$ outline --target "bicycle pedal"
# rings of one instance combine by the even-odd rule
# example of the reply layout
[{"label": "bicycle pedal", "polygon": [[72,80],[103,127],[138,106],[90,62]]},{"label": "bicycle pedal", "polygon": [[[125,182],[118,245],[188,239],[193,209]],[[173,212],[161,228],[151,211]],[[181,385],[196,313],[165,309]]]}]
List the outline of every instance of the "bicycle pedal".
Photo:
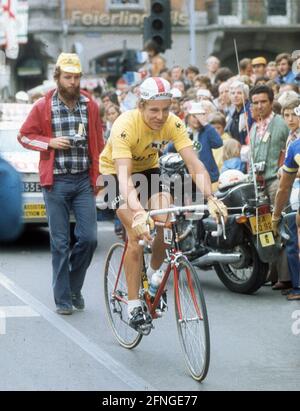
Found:
[{"label": "bicycle pedal", "polygon": [[151,331],[154,327],[152,323],[151,321],[151,323],[147,323],[143,324],[138,327],[137,331],[145,336],[149,335]]}]

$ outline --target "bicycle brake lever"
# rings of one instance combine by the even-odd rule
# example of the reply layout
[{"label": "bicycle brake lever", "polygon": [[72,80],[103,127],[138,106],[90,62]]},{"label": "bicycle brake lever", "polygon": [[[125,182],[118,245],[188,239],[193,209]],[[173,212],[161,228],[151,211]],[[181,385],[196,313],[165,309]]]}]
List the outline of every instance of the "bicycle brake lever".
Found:
[{"label": "bicycle brake lever", "polygon": [[139,240],[138,243],[141,247],[146,247],[150,249],[151,247],[151,245],[147,242],[144,240]]},{"label": "bicycle brake lever", "polygon": [[225,224],[225,220],[223,216],[221,216],[221,222],[223,235],[223,239],[226,240],[227,240],[226,231]]},{"label": "bicycle brake lever", "polygon": [[212,231],[211,233],[212,237],[220,237],[222,234],[223,233],[222,226],[221,224],[217,224],[217,229],[216,231]]},{"label": "bicycle brake lever", "polygon": [[227,239],[225,229],[225,224],[224,219],[221,215],[221,223],[218,223],[217,226],[217,230],[211,232],[212,237],[220,237],[222,234],[225,241]]}]

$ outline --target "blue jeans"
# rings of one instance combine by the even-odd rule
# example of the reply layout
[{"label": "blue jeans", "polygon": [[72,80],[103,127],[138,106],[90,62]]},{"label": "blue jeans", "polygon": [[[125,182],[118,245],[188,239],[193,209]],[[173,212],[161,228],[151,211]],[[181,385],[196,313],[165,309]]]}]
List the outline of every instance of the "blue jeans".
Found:
[{"label": "blue jeans", "polygon": [[[57,307],[64,308],[68,308],[72,307],[71,293],[79,294],[81,290],[86,273],[91,261],[97,245],[97,232],[96,209],[95,200],[89,177],[87,172],[84,173],[61,175],[54,176],[54,183],[51,189],[43,189],[49,225],[53,272],[53,280],[52,284],[54,293],[54,299]],[[70,251],[70,212],[72,209],[76,222],[75,231],[76,243]]]},{"label": "blue jeans", "polygon": [[288,262],[289,269],[291,277],[292,285],[294,289],[299,289],[300,293],[300,270],[299,255],[298,238],[298,234],[296,222],[296,213],[292,213],[287,216],[288,233],[290,237],[286,244],[286,250]]}]

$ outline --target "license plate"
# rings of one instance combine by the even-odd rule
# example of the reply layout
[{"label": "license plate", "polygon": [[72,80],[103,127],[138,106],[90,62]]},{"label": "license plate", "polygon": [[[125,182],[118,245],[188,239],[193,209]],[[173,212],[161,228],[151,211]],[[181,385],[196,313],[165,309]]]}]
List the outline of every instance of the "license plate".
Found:
[{"label": "license plate", "polygon": [[269,214],[265,214],[260,216],[258,216],[258,220],[254,217],[250,217],[250,222],[253,235],[254,234],[260,234],[266,232],[271,232],[272,230],[272,218],[270,212]]},{"label": "license plate", "polygon": [[23,192],[27,193],[30,192],[30,193],[35,192],[41,192],[42,190],[40,184],[41,183],[35,182],[23,182]]},{"label": "license plate", "polygon": [[24,218],[37,218],[46,217],[46,209],[44,204],[39,204],[29,203],[24,205]]},{"label": "license plate", "polygon": [[262,247],[266,247],[271,246],[275,244],[274,235],[273,237],[273,232],[269,232],[261,234],[259,236]]}]

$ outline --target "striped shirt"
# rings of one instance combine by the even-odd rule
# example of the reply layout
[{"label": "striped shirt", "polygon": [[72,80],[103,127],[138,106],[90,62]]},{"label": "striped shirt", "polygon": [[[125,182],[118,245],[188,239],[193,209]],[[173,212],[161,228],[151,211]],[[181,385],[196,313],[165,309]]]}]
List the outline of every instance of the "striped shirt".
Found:
[{"label": "striped shirt", "polygon": [[[90,161],[88,151],[88,113],[87,106],[88,98],[82,95],[80,97],[76,104],[75,108],[71,109],[64,104],[64,102],[59,99],[58,93],[55,93],[52,98],[52,133],[53,137],[69,137],[71,141],[71,148],[66,150],[55,150],[54,174],[76,174],[88,170],[90,165]],[[77,135],[81,135],[82,140],[77,145],[74,139]]]},{"label": "striped shirt", "polygon": [[259,121],[257,121],[257,129],[256,136],[260,139],[262,139],[264,137],[267,130],[271,122],[274,117],[274,113],[272,112],[268,117]]},{"label": "striped shirt", "polygon": [[286,148],[288,149],[289,145],[294,141],[300,138],[300,128],[298,128],[298,129],[292,132],[291,130],[287,140]]}]

